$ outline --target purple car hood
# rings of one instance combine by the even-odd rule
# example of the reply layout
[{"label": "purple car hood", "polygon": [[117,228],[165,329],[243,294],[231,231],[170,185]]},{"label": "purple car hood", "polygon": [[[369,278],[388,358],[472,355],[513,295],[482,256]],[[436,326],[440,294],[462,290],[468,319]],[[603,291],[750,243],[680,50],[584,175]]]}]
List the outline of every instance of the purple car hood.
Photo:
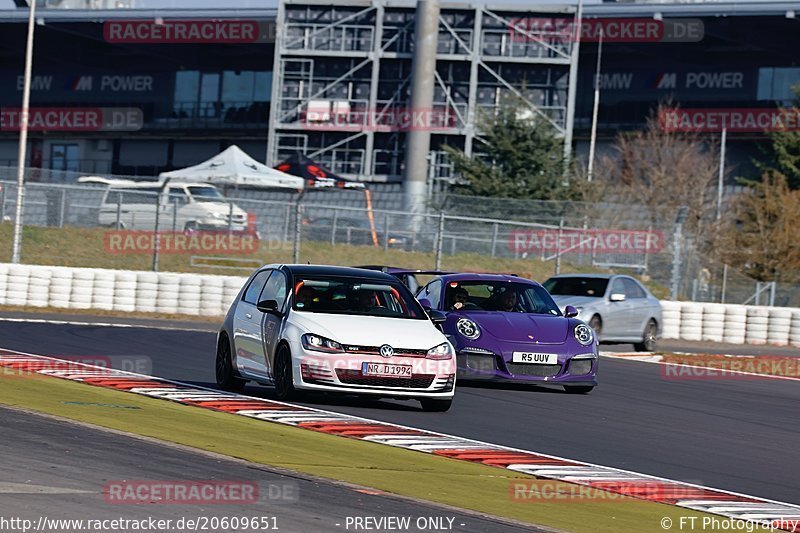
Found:
[{"label": "purple car hood", "polygon": [[499,340],[509,342],[551,344],[562,344],[566,341],[569,330],[569,321],[563,317],[538,314],[495,312],[488,313],[484,312],[471,313],[467,312],[458,313],[467,316],[472,320],[477,323],[480,329]]}]

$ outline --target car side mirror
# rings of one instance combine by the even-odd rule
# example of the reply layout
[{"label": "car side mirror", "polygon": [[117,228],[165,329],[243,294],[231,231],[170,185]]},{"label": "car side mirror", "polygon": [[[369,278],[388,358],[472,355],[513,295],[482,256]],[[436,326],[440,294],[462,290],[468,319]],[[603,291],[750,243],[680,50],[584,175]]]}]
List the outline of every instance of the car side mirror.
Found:
[{"label": "car side mirror", "polygon": [[432,305],[430,301],[425,298],[423,298],[418,300],[420,304],[426,311],[430,311],[432,309]]},{"label": "car side mirror", "polygon": [[567,305],[564,310],[564,314],[566,318],[571,318],[576,317],[579,313],[579,312],[574,306],[568,305]]},{"label": "car side mirror", "polygon": [[625,294],[621,293],[612,293],[609,298],[611,302],[620,302],[625,300],[626,298]]},{"label": "car side mirror", "polygon": [[277,301],[275,300],[263,300],[257,303],[257,308],[260,312],[278,315],[280,314]]},{"label": "car side mirror", "polygon": [[447,315],[441,311],[435,310],[429,310],[428,313],[430,319],[434,324],[439,325],[444,323],[447,319]]}]

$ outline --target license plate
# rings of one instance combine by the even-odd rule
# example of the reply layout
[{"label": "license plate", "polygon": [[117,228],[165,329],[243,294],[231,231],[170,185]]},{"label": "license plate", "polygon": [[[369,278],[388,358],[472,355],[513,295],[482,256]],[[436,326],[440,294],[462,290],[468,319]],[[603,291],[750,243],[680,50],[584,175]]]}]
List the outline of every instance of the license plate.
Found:
[{"label": "license plate", "polygon": [[412,365],[403,365],[379,363],[372,363],[364,362],[362,365],[362,375],[389,377],[397,377],[399,378],[412,376]]},{"label": "license plate", "polygon": [[513,363],[520,363],[543,364],[557,364],[557,354],[547,353],[525,352],[513,352]]}]

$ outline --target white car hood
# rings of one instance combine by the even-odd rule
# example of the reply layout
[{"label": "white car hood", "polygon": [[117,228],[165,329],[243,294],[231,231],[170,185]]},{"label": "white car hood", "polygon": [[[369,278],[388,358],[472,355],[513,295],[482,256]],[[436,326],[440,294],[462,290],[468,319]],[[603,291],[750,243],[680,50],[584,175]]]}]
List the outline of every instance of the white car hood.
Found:
[{"label": "white car hood", "polygon": [[[220,202],[215,202],[199,201],[195,203],[196,207],[211,214],[216,213],[227,216],[231,211],[229,204]],[[246,212],[234,204],[233,209],[233,216],[239,216],[247,213]]]},{"label": "white car hood", "polygon": [[397,318],[301,312],[292,310],[290,321],[305,333],[314,333],[338,342],[342,344],[364,346],[378,346],[388,344],[395,348],[418,349],[430,349],[447,341],[444,335],[428,320],[401,319]]}]

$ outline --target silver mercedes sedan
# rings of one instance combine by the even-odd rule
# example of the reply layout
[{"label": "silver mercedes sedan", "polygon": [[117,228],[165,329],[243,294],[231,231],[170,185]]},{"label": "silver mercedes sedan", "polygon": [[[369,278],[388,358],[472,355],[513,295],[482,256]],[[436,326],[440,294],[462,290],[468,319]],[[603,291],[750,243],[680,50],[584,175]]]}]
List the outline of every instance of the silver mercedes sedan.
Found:
[{"label": "silver mercedes sedan", "polygon": [[662,314],[660,302],[643,285],[633,278],[625,275],[595,274],[569,274],[551,277],[543,284],[561,309],[570,304],[578,309],[580,318],[592,327],[601,343],[611,344],[632,343],[637,351],[653,351],[660,335]]}]

